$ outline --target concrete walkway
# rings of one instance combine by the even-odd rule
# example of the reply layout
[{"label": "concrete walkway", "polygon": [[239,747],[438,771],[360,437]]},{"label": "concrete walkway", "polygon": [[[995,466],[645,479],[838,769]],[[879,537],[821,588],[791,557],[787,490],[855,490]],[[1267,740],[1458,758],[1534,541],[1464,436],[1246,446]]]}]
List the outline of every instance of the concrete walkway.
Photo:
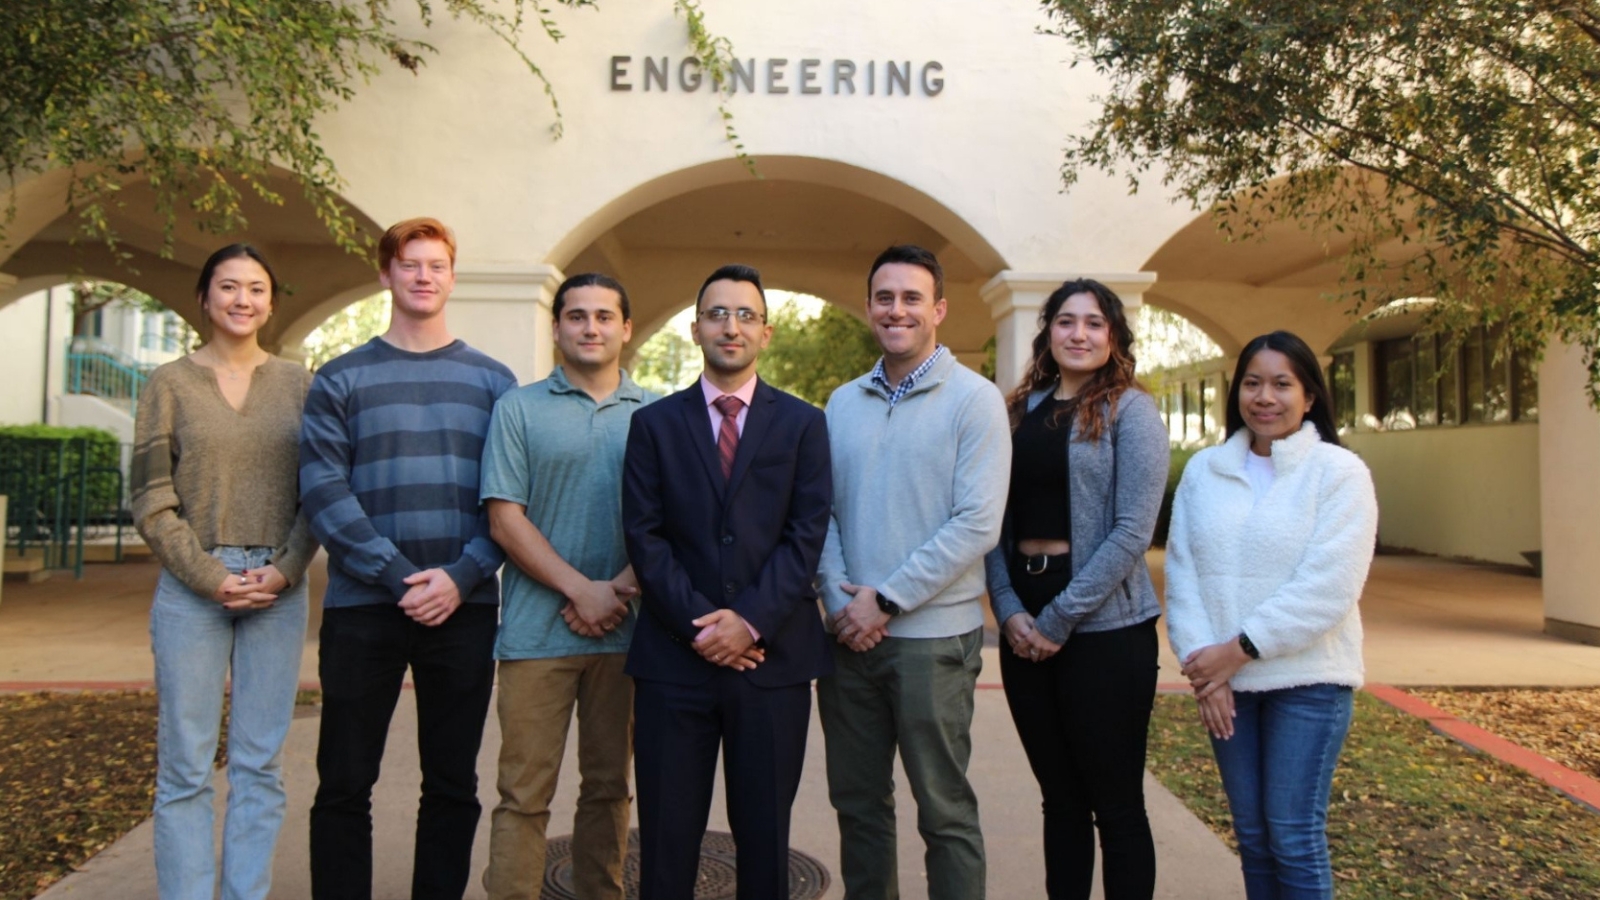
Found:
[{"label": "concrete walkway", "polygon": [[[1525,575],[1416,557],[1380,557],[1363,600],[1369,681],[1401,684],[1600,685],[1600,649],[1543,636],[1538,580]],[[0,612],[0,689],[82,686],[130,686],[149,683],[150,665],[146,613],[157,568],[150,563],[119,567],[97,566],[80,583],[60,577],[39,585],[7,584]],[[1039,897],[1043,878],[1038,795],[1005,706],[994,649],[989,649],[977,698],[972,779],[978,792],[989,856],[989,897],[998,899]],[[1236,857],[1168,792],[1147,777],[1147,790],[1159,861],[1158,897],[1204,899],[1242,897]],[[414,709],[407,693],[396,714],[383,778],[375,798],[376,898],[401,898],[408,894],[411,836],[418,786]],[[306,838],[318,719],[313,712],[291,728],[286,765],[290,807],[277,857],[273,898],[301,898],[309,895]],[[150,826],[148,821],[42,896],[49,898],[155,898]],[[813,722],[805,776],[794,812],[793,847],[837,870],[837,828],[827,801],[820,728]],[[901,884],[905,898],[926,897],[913,802],[901,777],[898,794]],[[487,851],[487,811],[494,804],[493,772],[499,737],[492,711],[478,768],[485,811],[476,846],[479,872]],[[577,790],[571,746],[554,806],[551,835],[568,834]],[[1175,660],[1162,642],[1162,681],[1179,683]],[[302,677],[315,681],[315,613]],[[728,830],[719,795],[710,828]],[[313,596],[320,596],[321,563],[314,569]],[[843,897],[836,880],[824,897]],[[1159,572],[1160,553],[1152,553],[1152,568]],[[475,883],[467,896],[484,896]]]}]

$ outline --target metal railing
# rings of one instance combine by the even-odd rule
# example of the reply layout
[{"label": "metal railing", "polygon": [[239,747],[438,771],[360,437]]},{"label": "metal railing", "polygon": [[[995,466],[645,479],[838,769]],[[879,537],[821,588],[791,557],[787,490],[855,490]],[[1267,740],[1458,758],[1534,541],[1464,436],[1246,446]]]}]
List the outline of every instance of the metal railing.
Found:
[{"label": "metal railing", "polygon": [[93,339],[78,336],[70,339],[67,351],[66,389],[68,393],[92,395],[119,406],[125,407],[130,415],[136,414],[139,394],[148,378],[149,368],[108,345]]},{"label": "metal railing", "polygon": [[126,487],[120,459],[123,455],[121,445],[82,438],[67,439],[0,437],[0,493],[10,497],[6,512],[5,540],[19,558],[39,554],[49,569],[71,569],[77,578],[83,575],[85,541],[110,538],[114,545],[116,562],[122,561],[122,531],[131,519],[126,509]]}]

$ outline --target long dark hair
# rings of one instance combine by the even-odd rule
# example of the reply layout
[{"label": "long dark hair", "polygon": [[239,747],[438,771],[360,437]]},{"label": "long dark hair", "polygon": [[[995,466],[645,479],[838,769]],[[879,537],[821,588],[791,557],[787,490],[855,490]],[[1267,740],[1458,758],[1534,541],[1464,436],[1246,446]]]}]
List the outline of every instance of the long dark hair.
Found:
[{"label": "long dark hair", "polygon": [[1301,338],[1290,332],[1281,330],[1253,338],[1241,351],[1230,386],[1226,410],[1226,433],[1229,438],[1245,426],[1239,403],[1242,380],[1253,357],[1265,349],[1282,353],[1289,362],[1296,378],[1307,395],[1314,402],[1304,418],[1313,423],[1324,442],[1342,446],[1337,431],[1332,397],[1315,354]]},{"label": "long dark hair", "polygon": [[203,308],[217,267],[224,262],[239,258],[248,258],[259,264],[266,274],[269,282],[271,306],[275,309],[279,294],[279,284],[273,270],[259,250],[247,243],[235,243],[221,248],[210,255],[201,269],[197,283],[197,297]]},{"label": "long dark hair", "polygon": [[1007,398],[1007,409],[1014,430],[1026,412],[1030,393],[1049,388],[1060,379],[1060,370],[1050,348],[1051,323],[1067,299],[1077,294],[1089,294],[1094,298],[1110,329],[1109,361],[1094,373],[1076,397],[1076,423],[1079,440],[1098,440],[1109,423],[1108,410],[1114,410],[1122,393],[1129,389],[1144,390],[1135,377],[1134,337],[1126,317],[1123,302],[1111,289],[1096,280],[1084,278],[1065,282],[1048,297],[1039,317],[1040,329],[1032,344],[1032,359],[1021,383]]}]

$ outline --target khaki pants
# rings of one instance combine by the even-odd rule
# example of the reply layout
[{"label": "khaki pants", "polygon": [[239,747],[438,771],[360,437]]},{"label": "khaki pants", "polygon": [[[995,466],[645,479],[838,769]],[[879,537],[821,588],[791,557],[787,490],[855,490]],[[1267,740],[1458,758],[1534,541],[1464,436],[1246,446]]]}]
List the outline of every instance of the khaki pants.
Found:
[{"label": "khaki pants", "polygon": [[549,806],[556,788],[574,705],[577,709],[580,786],[572,840],[573,885],[580,900],[622,900],[622,867],[630,818],[628,774],[632,741],[632,680],[623,673],[625,654],[617,653],[499,662],[497,708],[502,735],[498,772],[499,801],[491,817],[490,858],[484,881],[490,900],[538,900],[544,880]]}]

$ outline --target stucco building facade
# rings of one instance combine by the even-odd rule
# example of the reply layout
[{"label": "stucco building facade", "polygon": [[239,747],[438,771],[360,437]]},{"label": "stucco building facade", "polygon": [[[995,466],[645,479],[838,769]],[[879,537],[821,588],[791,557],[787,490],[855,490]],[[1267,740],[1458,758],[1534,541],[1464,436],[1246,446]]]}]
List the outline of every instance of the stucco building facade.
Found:
[{"label": "stucco building facade", "polygon": [[[1134,195],[1124,179],[1088,171],[1070,191],[1062,189],[1062,148],[1092,116],[1099,82],[1064,42],[1039,31],[1048,24],[1034,0],[745,3],[705,0],[708,25],[734,43],[735,91],[723,101],[754,173],[726,139],[718,98],[689,56],[685,25],[666,0],[606,0],[596,9],[555,9],[564,41],[529,35],[525,49],[542,67],[561,103],[562,137],[542,86],[495,36],[441,18],[425,36],[439,50],[419,76],[390,67],[318,129],[348,183],[342,197],[373,232],[394,220],[427,213],[454,226],[460,245],[451,330],[532,381],[552,367],[549,296],[566,274],[599,269],[622,279],[633,295],[636,345],[690,301],[703,275],[726,261],[755,264],[773,287],[808,293],[862,312],[867,265],[887,243],[916,242],[936,250],[946,265],[950,313],[940,336],[963,360],[976,366],[993,336],[1000,382],[1018,377],[1042,299],[1066,278],[1089,275],[1111,284],[1129,303],[1160,305],[1190,318],[1230,355],[1261,331],[1288,327],[1332,360],[1345,353],[1357,415],[1350,443],[1372,463],[1382,497],[1385,544],[1511,564],[1540,551],[1550,629],[1580,639],[1600,639],[1600,553],[1600,419],[1586,403],[1581,362],[1563,346],[1550,349],[1538,374],[1535,417],[1380,432],[1378,341],[1327,295],[1339,289],[1341,248],[1286,224],[1248,242],[1228,243],[1206,213],[1171,200],[1153,172]],[[19,212],[0,251],[0,306],[81,273],[131,283],[198,322],[192,291],[197,266],[224,239],[180,226],[172,259],[157,256],[161,234],[141,185],[129,185],[117,221],[138,274],[113,266],[98,248],[72,244],[63,172],[30,174],[8,191]],[[336,249],[286,178],[282,208],[251,201],[248,239],[262,247],[292,289],[269,327],[267,343],[289,354],[327,316],[378,287],[370,264]],[[6,334],[6,347],[24,355],[21,335]],[[1197,395],[1220,403],[1226,389]]]}]

